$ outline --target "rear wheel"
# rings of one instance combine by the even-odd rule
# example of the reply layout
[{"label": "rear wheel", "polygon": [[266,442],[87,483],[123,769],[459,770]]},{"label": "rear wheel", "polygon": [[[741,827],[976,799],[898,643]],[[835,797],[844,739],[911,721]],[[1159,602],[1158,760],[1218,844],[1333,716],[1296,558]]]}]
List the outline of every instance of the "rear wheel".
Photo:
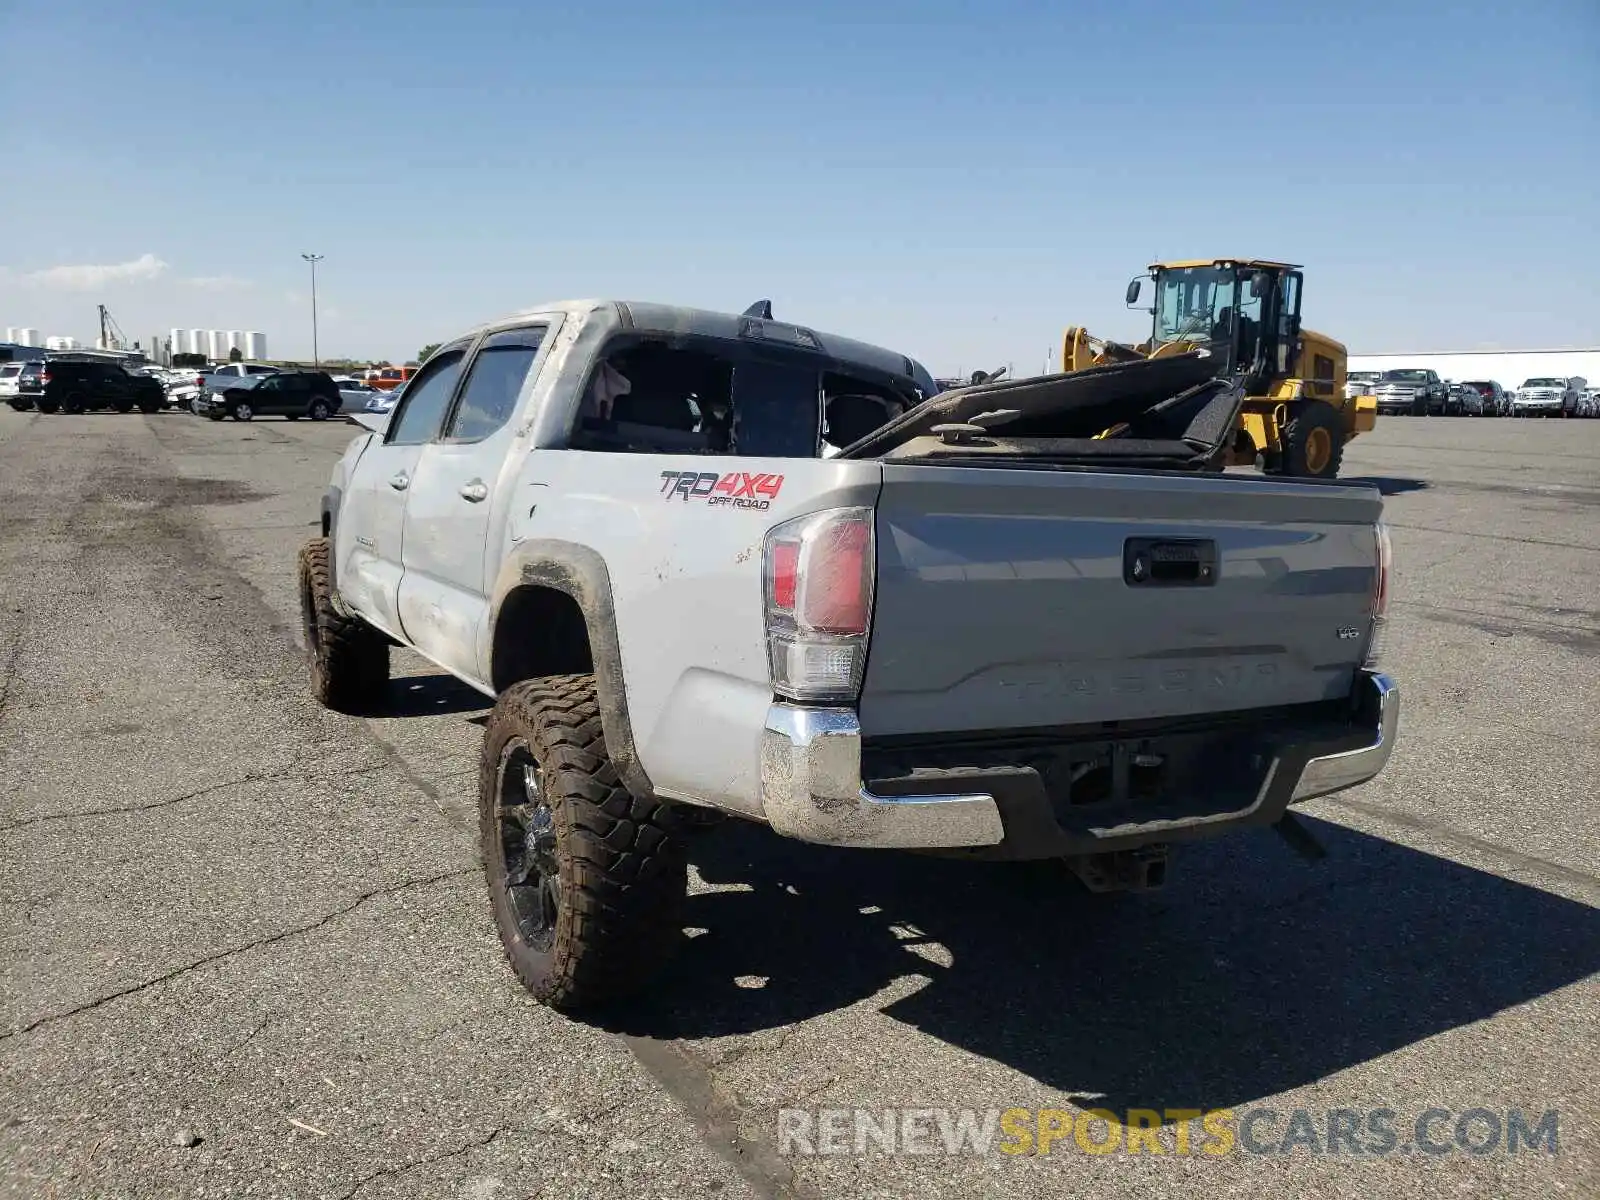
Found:
[{"label": "rear wheel", "polygon": [[88,401],[87,396],[81,392],[72,392],[65,397],[62,403],[62,410],[69,414],[79,414],[85,411]]},{"label": "rear wheel", "polygon": [[163,406],[161,402],[153,400],[140,401],[137,406],[142,414],[153,414],[159,411]]},{"label": "rear wheel", "polygon": [[327,401],[318,397],[312,401],[308,410],[308,415],[312,421],[324,421],[328,419],[331,409]]},{"label": "rear wheel", "polygon": [[344,614],[335,603],[332,588],[331,539],[322,537],[310,540],[300,551],[298,562],[302,622],[314,695],[324,706],[353,715],[371,711],[380,704],[389,680],[389,643],[384,635],[357,616]]},{"label": "rear wheel", "polygon": [[573,1010],[621,998],[642,988],[673,954],[682,938],[682,913],[686,892],[686,860],[673,809],[655,797],[635,797],[623,785],[606,747],[592,675],[546,677],[513,685],[501,694],[487,723],[480,766],[480,842],[493,915],[508,961],[533,997],[555,1009]]},{"label": "rear wheel", "polygon": [[1312,401],[1299,406],[1283,429],[1283,473],[1292,476],[1335,479],[1341,466],[1344,443],[1343,421],[1338,411],[1325,401]]},{"label": "rear wheel", "polygon": [[230,406],[229,413],[237,421],[249,421],[253,419],[253,410],[249,403],[244,401],[236,401]]},{"label": "rear wheel", "polygon": [[53,414],[58,412],[60,407],[59,402],[53,399],[46,399],[41,397],[35,404],[39,412],[45,414]]}]

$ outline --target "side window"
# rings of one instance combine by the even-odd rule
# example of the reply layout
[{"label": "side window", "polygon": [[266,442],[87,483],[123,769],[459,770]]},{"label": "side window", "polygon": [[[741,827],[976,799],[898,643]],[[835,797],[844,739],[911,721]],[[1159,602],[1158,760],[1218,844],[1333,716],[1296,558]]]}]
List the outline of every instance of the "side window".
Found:
[{"label": "side window", "polygon": [[539,326],[496,333],[487,339],[472,362],[459,402],[443,434],[445,441],[474,442],[491,436],[510,420],[522,388],[546,334],[546,327]]},{"label": "side window", "polygon": [[458,346],[450,350],[438,352],[421,372],[407,385],[393,419],[386,442],[391,445],[419,445],[430,441],[437,431],[458,379],[466,349]]},{"label": "side window", "polygon": [[1335,376],[1335,364],[1332,359],[1319,354],[1313,356],[1313,375],[1312,390],[1321,395],[1330,395],[1334,392]]}]

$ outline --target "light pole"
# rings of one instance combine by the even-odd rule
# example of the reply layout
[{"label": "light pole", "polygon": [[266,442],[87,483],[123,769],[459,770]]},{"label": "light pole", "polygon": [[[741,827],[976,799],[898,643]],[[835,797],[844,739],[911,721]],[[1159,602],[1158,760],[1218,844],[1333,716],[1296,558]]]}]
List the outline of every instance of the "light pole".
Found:
[{"label": "light pole", "polygon": [[302,253],[301,257],[310,264],[311,278],[311,298],[313,333],[313,345],[314,369],[320,370],[320,359],[318,341],[316,292],[316,263],[326,257],[321,255]]}]

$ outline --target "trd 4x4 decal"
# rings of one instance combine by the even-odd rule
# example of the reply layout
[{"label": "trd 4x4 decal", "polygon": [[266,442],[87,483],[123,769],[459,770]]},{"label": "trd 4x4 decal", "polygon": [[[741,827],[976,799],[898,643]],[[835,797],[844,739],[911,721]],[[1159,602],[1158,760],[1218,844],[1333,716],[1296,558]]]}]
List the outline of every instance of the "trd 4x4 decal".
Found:
[{"label": "trd 4x4 decal", "polygon": [[686,502],[692,499],[703,500],[709,505],[761,510],[768,509],[772,500],[778,497],[785,476],[762,473],[753,474],[741,472],[727,473],[662,471],[661,495],[670,499],[675,496]]}]

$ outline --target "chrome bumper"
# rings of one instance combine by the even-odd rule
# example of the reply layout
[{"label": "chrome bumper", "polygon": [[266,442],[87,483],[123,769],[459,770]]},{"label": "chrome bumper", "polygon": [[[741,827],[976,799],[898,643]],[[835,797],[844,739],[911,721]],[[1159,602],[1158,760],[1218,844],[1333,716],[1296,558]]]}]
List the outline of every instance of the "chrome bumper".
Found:
[{"label": "chrome bumper", "polygon": [[[869,848],[943,848],[997,846],[1005,840],[1005,825],[995,796],[987,792],[885,797],[868,792],[862,781],[861,730],[856,714],[848,709],[809,709],[775,702],[768,711],[760,747],[761,802],[765,818],[774,832],[806,842]],[[1399,689],[1387,675],[1365,671],[1356,680],[1368,743],[1357,747],[1309,759],[1287,800],[1278,791],[1273,820],[1286,803],[1297,803],[1355,786],[1376,776],[1388,762],[1397,736],[1400,711]],[[1235,822],[1206,817],[1162,825],[1216,825],[1218,831]]]},{"label": "chrome bumper", "polygon": [[861,729],[855,713],[847,709],[810,709],[775,703],[769,709],[761,742],[760,765],[762,804],[767,821],[775,832],[804,841],[831,845],[882,848],[936,848],[993,845],[1003,841],[1004,829],[994,797],[987,794],[929,795],[902,798],[873,796],[861,781]]},{"label": "chrome bumper", "polygon": [[1391,678],[1379,672],[1363,672],[1356,685],[1368,691],[1363,699],[1373,716],[1372,740],[1367,746],[1309,760],[1293,792],[1291,804],[1356,786],[1376,776],[1388,762],[1396,740],[1400,715],[1400,696],[1397,686]]}]

